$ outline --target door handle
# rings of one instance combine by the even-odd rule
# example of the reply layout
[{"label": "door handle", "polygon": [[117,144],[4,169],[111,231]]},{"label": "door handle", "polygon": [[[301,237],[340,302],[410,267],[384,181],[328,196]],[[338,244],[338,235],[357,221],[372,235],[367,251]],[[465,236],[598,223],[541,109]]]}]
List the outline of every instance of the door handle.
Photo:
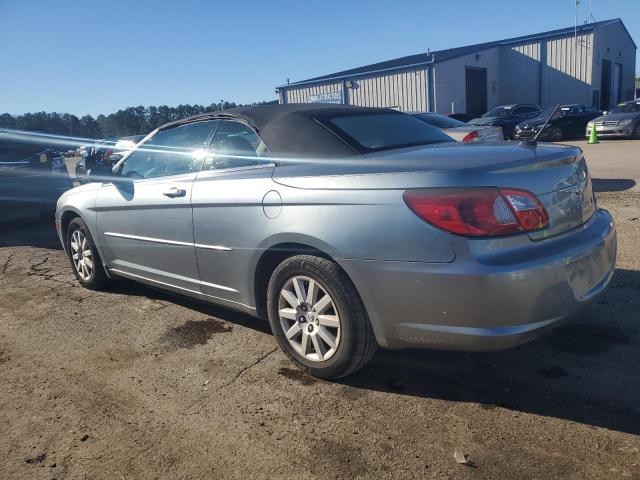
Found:
[{"label": "door handle", "polygon": [[174,186],[174,187],[169,188],[167,191],[163,192],[163,195],[169,197],[169,198],[184,197],[186,194],[186,190]]}]

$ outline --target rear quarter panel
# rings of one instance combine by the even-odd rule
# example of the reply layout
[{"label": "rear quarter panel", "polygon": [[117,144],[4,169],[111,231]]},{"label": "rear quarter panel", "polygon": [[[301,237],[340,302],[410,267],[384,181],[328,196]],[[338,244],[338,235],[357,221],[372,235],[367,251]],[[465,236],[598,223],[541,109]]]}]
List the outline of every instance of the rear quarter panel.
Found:
[{"label": "rear quarter panel", "polygon": [[[402,197],[403,190],[326,190],[295,188],[279,184],[259,174],[239,172],[223,178],[198,179],[194,191],[194,225],[196,244],[221,245],[232,249],[228,251],[197,249],[201,276],[208,276],[204,280],[231,288],[238,292],[225,292],[224,297],[243,304],[254,305],[254,273],[259,260],[265,251],[274,246],[285,243],[296,243],[310,246],[326,253],[339,263],[343,259],[412,261],[446,263],[455,260],[451,235],[420,220],[405,204]],[[281,208],[270,199],[281,198]]]}]

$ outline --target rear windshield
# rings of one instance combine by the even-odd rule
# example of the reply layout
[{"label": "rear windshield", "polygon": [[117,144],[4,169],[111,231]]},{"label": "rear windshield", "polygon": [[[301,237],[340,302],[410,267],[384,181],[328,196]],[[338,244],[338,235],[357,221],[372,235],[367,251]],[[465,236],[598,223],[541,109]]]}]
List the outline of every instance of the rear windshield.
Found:
[{"label": "rear windshield", "polygon": [[333,130],[338,130],[336,133],[350,143],[354,143],[358,150],[368,152],[454,141],[439,129],[428,124],[410,115],[399,113],[369,113],[365,114],[348,115],[329,117],[327,121]]},{"label": "rear windshield", "polygon": [[435,126],[439,128],[454,128],[464,126],[468,126],[464,122],[451,118],[442,115],[430,113],[425,113],[421,114],[417,114],[414,116],[427,123]]}]

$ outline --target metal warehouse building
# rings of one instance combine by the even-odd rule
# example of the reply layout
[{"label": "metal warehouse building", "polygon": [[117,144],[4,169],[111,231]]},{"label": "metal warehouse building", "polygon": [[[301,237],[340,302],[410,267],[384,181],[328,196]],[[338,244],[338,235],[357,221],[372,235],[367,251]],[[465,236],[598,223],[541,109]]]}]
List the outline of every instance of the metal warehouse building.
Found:
[{"label": "metal warehouse building", "polygon": [[428,111],[440,113],[464,113],[479,115],[498,105],[517,103],[533,103],[545,107],[560,103],[580,103],[607,109],[623,100],[634,99],[636,46],[621,19],[615,19],[498,41],[408,56],[276,87],[280,103],[334,103],[395,108],[404,111]]}]

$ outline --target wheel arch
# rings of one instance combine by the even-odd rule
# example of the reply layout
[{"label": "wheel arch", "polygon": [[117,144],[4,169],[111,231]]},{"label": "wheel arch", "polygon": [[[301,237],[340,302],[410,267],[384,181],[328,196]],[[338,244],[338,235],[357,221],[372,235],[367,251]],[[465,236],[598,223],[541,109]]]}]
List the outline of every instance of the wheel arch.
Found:
[{"label": "wheel arch", "polygon": [[336,264],[353,285],[373,330],[377,342],[384,345],[384,336],[375,319],[371,316],[357,283],[336,257],[322,248],[303,241],[290,241],[275,244],[263,250],[257,261],[254,271],[253,297],[256,313],[262,319],[268,319],[267,310],[267,292],[269,281],[274,270],[285,259],[299,254],[314,255],[330,260]]},{"label": "wheel arch", "polygon": [[91,222],[88,222],[84,215],[74,207],[67,207],[60,215],[60,237],[65,253],[67,250],[67,232],[69,225],[73,219],[78,218],[84,222],[88,229],[94,245],[97,250],[102,262],[107,277],[111,278],[108,265],[107,265],[101,243],[100,243],[97,230]]},{"label": "wheel arch", "polygon": [[63,246],[64,246],[66,250],[66,242],[65,242],[67,230],[70,223],[74,218],[82,218],[79,212],[74,210],[70,209],[65,211],[61,214],[60,225],[60,229],[63,242]]},{"label": "wheel arch", "polygon": [[288,241],[290,242],[279,242],[263,250],[256,263],[254,271],[254,281],[253,285],[254,299],[257,314],[262,318],[267,319],[267,290],[270,278],[273,272],[278,265],[287,258],[300,254],[315,255],[329,260],[339,265],[339,263],[329,254],[325,251],[317,247],[304,242]]}]

